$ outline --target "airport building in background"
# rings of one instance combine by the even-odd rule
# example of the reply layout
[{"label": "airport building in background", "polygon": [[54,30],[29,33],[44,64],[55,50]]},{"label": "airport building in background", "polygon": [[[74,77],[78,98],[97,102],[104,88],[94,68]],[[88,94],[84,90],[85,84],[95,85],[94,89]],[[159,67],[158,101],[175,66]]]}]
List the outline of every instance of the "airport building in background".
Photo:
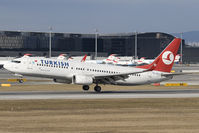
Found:
[{"label": "airport building in background", "polygon": [[[11,56],[21,56],[26,53],[30,53],[36,56],[48,56],[49,48],[49,32],[40,32],[6,31],[0,31],[0,57]],[[86,34],[64,33],[52,33],[52,56],[57,56],[62,53],[66,53],[72,56],[88,54],[89,55],[94,56],[95,48],[95,34]],[[98,56],[107,56],[111,54],[117,54],[121,56],[135,56],[135,33],[122,33],[120,34],[102,34],[98,35]],[[147,33],[137,33],[137,55],[139,58],[143,57],[150,58],[154,58],[173,40],[174,36],[166,33],[156,32],[151,32]],[[191,48],[185,45],[186,39],[183,43],[183,63],[194,63],[199,62],[199,55],[198,57],[199,48]]]}]

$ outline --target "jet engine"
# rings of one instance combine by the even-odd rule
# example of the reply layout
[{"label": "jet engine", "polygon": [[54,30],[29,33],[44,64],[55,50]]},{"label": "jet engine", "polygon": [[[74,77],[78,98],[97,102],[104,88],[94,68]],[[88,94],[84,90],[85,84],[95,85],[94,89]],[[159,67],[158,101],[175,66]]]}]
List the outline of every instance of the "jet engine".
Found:
[{"label": "jet engine", "polygon": [[73,82],[74,84],[85,85],[89,85],[93,83],[93,78],[90,76],[80,75],[77,75],[73,76]]}]

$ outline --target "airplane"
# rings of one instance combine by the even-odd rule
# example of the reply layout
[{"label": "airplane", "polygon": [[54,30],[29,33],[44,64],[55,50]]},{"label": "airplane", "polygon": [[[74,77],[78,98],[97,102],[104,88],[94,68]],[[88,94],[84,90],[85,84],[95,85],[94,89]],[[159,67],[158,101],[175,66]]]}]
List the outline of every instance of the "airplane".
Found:
[{"label": "airplane", "polygon": [[[136,60],[136,63],[139,65],[145,64],[149,64],[153,62],[155,60],[153,59],[146,59],[143,57],[138,60]],[[175,57],[174,63],[178,63],[180,60],[181,55],[179,54],[178,53]]]},{"label": "airplane", "polygon": [[103,60],[85,60],[85,62],[89,63],[102,64],[113,64],[117,62],[118,61],[116,60],[120,58],[114,56],[117,54],[110,54],[112,55],[108,56],[109,57]]},{"label": "airplane", "polygon": [[[70,59],[70,58],[67,56],[67,54],[60,54],[57,58],[58,60],[67,60]],[[72,58],[71,59],[72,59]]]},{"label": "airplane", "polygon": [[[146,59],[143,57],[139,59],[126,60],[122,60],[118,57],[115,56],[115,54],[111,54],[108,58],[109,60],[109,62],[107,63],[103,60],[103,62],[98,61],[100,60],[94,61],[95,60],[90,61],[86,61],[89,62],[96,63],[101,64],[99,63],[104,64],[102,63],[107,64],[120,65],[123,66],[134,66],[143,65],[150,64],[156,59]],[[177,54],[175,57],[174,63],[178,63],[180,59],[180,54]],[[109,59],[109,58],[111,55],[111,59]],[[106,58],[105,60],[107,60]]]},{"label": "airplane", "polygon": [[60,60],[49,58],[36,58],[38,57],[20,58],[14,59],[4,64],[4,68],[16,74],[23,76],[32,76],[37,77],[52,78],[54,82],[70,84],[75,84],[82,85],[82,90],[89,90],[89,85],[96,84],[94,88],[95,92],[101,92],[101,88],[98,84],[107,84],[128,86],[133,85],[139,85],[155,83],[171,79],[176,74],[171,72],[172,67],[174,63],[174,58],[178,51],[180,45],[181,39],[175,38],[160,54],[151,64],[147,65],[132,67],[116,66],[112,65],[102,64],[89,63],[77,61],[68,61]]},{"label": "airplane", "polygon": [[[7,63],[7,62],[12,60],[14,58],[11,57],[5,60],[0,60],[0,69],[2,69],[4,64]],[[24,54],[23,58],[25,58],[33,55],[31,54]]]},{"label": "airplane", "polygon": [[[67,54],[60,54],[57,58],[57,60],[65,60],[70,61],[74,59],[75,58],[67,56]],[[85,62],[86,58],[87,58],[87,54],[85,54],[85,55],[81,60],[81,62]]]}]

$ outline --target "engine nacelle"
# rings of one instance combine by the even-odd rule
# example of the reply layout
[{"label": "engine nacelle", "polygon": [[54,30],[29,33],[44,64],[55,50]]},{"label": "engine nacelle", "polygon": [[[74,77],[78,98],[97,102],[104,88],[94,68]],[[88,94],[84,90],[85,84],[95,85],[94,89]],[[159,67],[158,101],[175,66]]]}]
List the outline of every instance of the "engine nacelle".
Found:
[{"label": "engine nacelle", "polygon": [[64,83],[69,84],[73,82],[71,80],[61,79],[53,79],[54,82],[60,83]]},{"label": "engine nacelle", "polygon": [[74,84],[85,85],[89,85],[93,83],[93,78],[90,76],[79,75],[75,75],[74,77],[73,75],[73,82]]}]

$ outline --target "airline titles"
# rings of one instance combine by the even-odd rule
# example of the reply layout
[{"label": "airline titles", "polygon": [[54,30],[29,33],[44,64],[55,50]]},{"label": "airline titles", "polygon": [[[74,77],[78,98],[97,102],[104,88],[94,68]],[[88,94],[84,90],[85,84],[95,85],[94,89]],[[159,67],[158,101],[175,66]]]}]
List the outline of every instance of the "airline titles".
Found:
[{"label": "airline titles", "polygon": [[41,64],[44,65],[52,65],[56,66],[69,67],[69,63],[68,62],[60,61],[44,60],[41,60]]}]

